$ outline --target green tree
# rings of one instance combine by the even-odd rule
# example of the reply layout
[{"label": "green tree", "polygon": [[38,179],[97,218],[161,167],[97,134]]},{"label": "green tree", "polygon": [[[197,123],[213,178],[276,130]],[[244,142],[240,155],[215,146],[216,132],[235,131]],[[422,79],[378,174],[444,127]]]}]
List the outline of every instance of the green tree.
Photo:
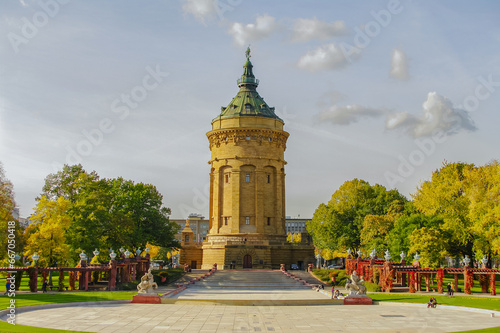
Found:
[{"label": "green tree", "polygon": [[446,249],[448,240],[446,233],[439,229],[434,228],[423,227],[419,229],[415,229],[409,237],[411,245],[409,251],[412,253],[419,252],[421,257],[420,262],[422,267],[436,268],[440,267],[440,261],[449,253]]},{"label": "green tree", "polygon": [[389,214],[381,215],[374,215],[370,214],[365,217],[363,221],[361,232],[361,246],[367,250],[376,248],[380,253],[380,250],[387,249],[389,242],[389,232],[393,229],[394,225],[394,216],[388,215]]},{"label": "green tree", "polygon": [[58,198],[63,197],[74,203],[78,198],[82,188],[87,184],[92,183],[99,180],[99,177],[95,171],[89,173],[84,170],[82,164],[76,165],[64,165],[63,169],[56,173],[48,175],[45,179],[45,183],[42,189],[42,195],[45,195],[50,201]]},{"label": "green tree", "polygon": [[383,215],[388,212],[393,202],[398,201],[405,202],[408,200],[396,190],[388,190],[384,187],[378,184],[371,186],[368,182],[361,180],[355,179],[350,181],[346,181],[333,195],[328,204],[320,204],[316,210],[310,223],[307,224],[307,230],[313,237],[314,244],[319,248],[323,249],[327,248],[333,250],[343,250],[347,248],[359,248],[361,243],[360,234],[365,216],[370,215]]},{"label": "green tree", "polygon": [[174,248],[180,246],[175,239],[177,225],[169,221],[168,217],[170,210],[162,205],[162,196],[153,185],[133,182],[122,178],[110,179],[100,179],[96,172],[89,173],[85,171],[81,165],[71,166],[66,165],[61,172],[47,176],[43,192],[53,198],[66,197],[70,202],[69,214],[72,220],[65,236],[74,256],[83,249],[88,253],[95,248],[102,249],[125,247],[132,251],[145,247],[147,243],[168,248]]}]

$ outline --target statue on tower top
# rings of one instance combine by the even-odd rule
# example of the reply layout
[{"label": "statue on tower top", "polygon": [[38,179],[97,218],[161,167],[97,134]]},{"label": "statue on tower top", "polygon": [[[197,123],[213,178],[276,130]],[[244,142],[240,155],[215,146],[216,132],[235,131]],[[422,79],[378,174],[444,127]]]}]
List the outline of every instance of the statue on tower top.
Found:
[{"label": "statue on tower top", "polygon": [[247,48],[246,52],[245,53],[247,59],[249,59],[251,57],[250,52],[251,52],[250,48],[250,44]]}]

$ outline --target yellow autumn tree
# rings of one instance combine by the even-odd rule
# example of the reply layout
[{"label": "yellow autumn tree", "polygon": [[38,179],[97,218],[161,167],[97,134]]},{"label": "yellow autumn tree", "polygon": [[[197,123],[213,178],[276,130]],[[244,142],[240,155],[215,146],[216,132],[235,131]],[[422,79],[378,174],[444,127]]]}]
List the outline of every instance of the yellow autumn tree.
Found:
[{"label": "yellow autumn tree", "polygon": [[58,263],[66,263],[70,258],[70,247],[65,242],[65,233],[70,224],[71,220],[67,213],[70,203],[68,199],[60,197],[56,200],[49,200],[43,195],[37,204],[34,214],[29,218],[34,222],[26,229],[25,233],[27,240],[24,254],[30,257],[36,252],[39,256],[39,266],[54,266]]},{"label": "yellow autumn tree", "polygon": [[467,194],[470,199],[470,203],[468,212],[468,216],[473,223],[472,229],[476,238],[474,248],[486,257],[491,257],[500,254],[500,218],[500,165],[498,161],[494,161],[490,163],[473,170],[467,170],[466,174]]}]

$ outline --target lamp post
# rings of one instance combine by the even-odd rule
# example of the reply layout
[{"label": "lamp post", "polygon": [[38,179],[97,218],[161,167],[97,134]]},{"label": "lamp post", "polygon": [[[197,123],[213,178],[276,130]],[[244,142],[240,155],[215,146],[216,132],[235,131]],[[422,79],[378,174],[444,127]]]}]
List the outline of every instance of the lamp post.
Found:
[{"label": "lamp post", "polygon": [[96,247],[95,250],[92,252],[94,256],[94,259],[95,257],[97,261],[97,257],[100,253]]},{"label": "lamp post", "polygon": [[369,255],[372,260],[376,258],[376,254],[377,254],[375,247]]},{"label": "lamp post", "polygon": [[321,254],[318,253],[316,256],[317,262],[317,268],[320,268],[321,266],[321,261],[322,257]]},{"label": "lamp post", "polygon": [[81,261],[85,261],[87,260],[87,256],[84,252],[83,249],[82,251],[79,255]]},{"label": "lamp post", "polygon": [[468,267],[471,260],[468,256],[469,255],[465,255],[464,260],[463,258],[464,268]]},{"label": "lamp post", "polygon": [[488,259],[483,256],[484,257],[480,260],[482,264],[483,268],[487,268],[486,266],[488,262]]},{"label": "lamp post", "polygon": [[387,249],[385,253],[385,257],[384,255],[385,261],[389,262],[391,258],[391,255],[389,250]]},{"label": "lamp post", "polygon": [[35,267],[37,267],[38,263],[37,262],[39,258],[39,254],[38,256],[37,252],[36,252],[32,255],[32,259],[34,262]]}]

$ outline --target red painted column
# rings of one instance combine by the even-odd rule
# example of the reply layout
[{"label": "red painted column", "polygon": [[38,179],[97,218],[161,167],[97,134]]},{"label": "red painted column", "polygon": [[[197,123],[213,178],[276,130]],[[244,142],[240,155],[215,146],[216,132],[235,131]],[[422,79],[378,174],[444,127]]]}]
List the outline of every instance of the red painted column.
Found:
[{"label": "red painted column", "polygon": [[117,268],[117,264],[116,260],[110,260],[109,265],[110,269],[108,285],[108,290],[110,291],[114,291],[116,290],[116,286]]},{"label": "red painted column", "polygon": [[495,296],[496,294],[495,276],[495,273],[491,273],[490,276],[490,291],[491,295]]}]

